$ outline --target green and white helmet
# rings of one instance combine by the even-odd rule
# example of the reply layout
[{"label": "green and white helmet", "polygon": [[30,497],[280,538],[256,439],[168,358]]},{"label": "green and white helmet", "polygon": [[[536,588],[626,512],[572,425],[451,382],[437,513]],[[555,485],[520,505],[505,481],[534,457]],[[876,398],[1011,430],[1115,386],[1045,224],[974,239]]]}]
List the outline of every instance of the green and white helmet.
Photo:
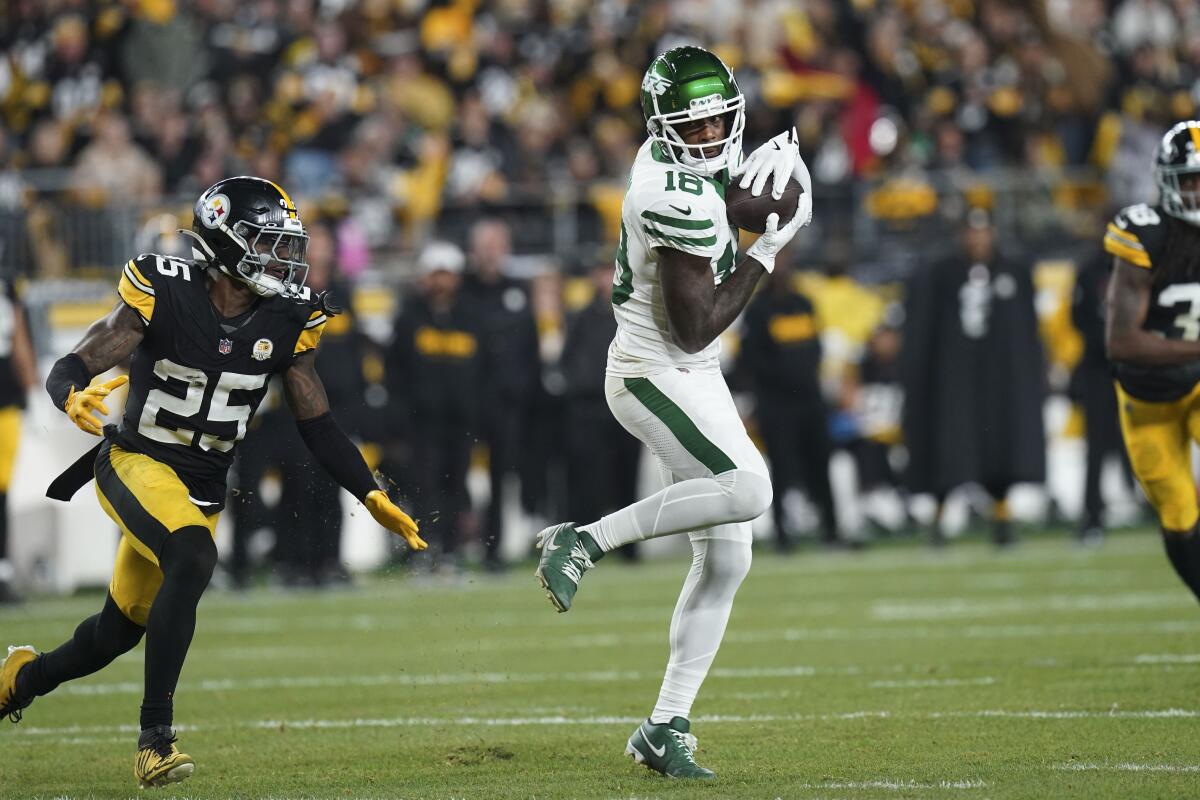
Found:
[{"label": "green and white helmet", "polygon": [[[680,166],[705,175],[712,175],[724,168],[736,166],[742,158],[742,138],[745,121],[745,100],[731,71],[715,54],[698,47],[681,45],[657,56],[646,72],[641,87],[641,101],[649,136],[659,144],[664,154]],[[726,114],[726,138],[701,145],[687,145],[674,128],[676,124]],[[720,155],[705,157],[704,150],[721,145]]]}]

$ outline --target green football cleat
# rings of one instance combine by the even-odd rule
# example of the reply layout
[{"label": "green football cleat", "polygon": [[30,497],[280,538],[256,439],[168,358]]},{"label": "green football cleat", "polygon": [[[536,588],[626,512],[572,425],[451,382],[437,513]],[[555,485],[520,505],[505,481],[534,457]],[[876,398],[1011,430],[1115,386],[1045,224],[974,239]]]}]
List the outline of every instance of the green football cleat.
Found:
[{"label": "green football cleat", "polygon": [[697,745],[696,737],[689,733],[690,722],[682,717],[674,717],[669,724],[654,724],[647,720],[638,727],[628,741],[625,752],[637,762],[670,778],[691,779],[715,779],[715,772],[697,765],[693,756]]},{"label": "green football cleat", "polygon": [[595,566],[593,560],[575,528],[575,524],[567,522],[546,528],[538,534],[538,545],[541,549],[541,555],[536,574],[552,603],[560,613],[569,610],[583,573]]}]

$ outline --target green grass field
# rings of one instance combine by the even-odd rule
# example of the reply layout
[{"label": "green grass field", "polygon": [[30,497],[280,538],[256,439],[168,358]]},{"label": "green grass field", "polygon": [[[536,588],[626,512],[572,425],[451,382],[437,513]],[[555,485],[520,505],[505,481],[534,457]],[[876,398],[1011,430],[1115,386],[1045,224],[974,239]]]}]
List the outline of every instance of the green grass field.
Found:
[{"label": "green grass field", "polygon": [[[200,625],[175,703],[181,746],[198,760],[194,778],[156,796],[200,798],[691,798],[1178,798],[1200,796],[1200,611],[1171,571],[1155,533],[1114,535],[1100,551],[1078,551],[1058,536],[1031,539],[1012,553],[996,553],[979,542],[960,542],[937,554],[914,545],[882,547],[863,554],[759,554],[738,599],[723,648],[693,713],[699,760],[719,772],[718,782],[704,785],[669,783],[623,756],[624,740],[653,704],[666,656],[666,628],[687,560],[682,557],[635,567],[608,561],[588,575],[572,612],[556,616],[525,566],[501,580],[474,576],[458,587],[388,579],[335,595],[212,592],[201,605]],[[20,725],[0,727],[0,795],[7,797],[137,797],[131,769],[141,691],[141,647],[99,674],[36,701]],[[43,647],[55,645],[101,603],[93,596],[39,601],[0,615],[0,639]]]}]

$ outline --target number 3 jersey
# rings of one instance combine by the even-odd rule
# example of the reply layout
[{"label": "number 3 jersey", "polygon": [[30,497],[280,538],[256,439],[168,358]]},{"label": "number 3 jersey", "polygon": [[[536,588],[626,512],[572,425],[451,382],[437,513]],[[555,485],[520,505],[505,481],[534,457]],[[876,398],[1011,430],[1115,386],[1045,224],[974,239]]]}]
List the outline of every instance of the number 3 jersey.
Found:
[{"label": "number 3 jersey", "polygon": [[607,373],[617,377],[639,377],[670,367],[719,371],[719,341],[692,355],[675,346],[670,333],[659,274],[660,264],[655,248],[666,247],[709,259],[718,286],[735,269],[737,234],[727,221],[725,202],[725,171],[709,179],[687,171],[666,157],[658,144],[648,139],[635,158],[622,208],[622,219],[612,298],[618,329],[609,351]]},{"label": "number 3 jersey", "polygon": [[[1124,209],[1109,223],[1104,240],[1105,251],[1133,265],[1153,272],[1159,268],[1170,243],[1173,224],[1181,224],[1167,217],[1160,207],[1138,204]],[[1195,341],[1200,339],[1200,283],[1186,278],[1164,281],[1156,273],[1143,328],[1166,339]],[[1189,393],[1200,380],[1200,359],[1189,363],[1171,366],[1146,366],[1124,363],[1114,363],[1114,373],[1122,388],[1134,398],[1152,402],[1164,402],[1177,399]]]},{"label": "number 3 jersey", "polygon": [[122,448],[147,455],[172,468],[189,490],[192,501],[206,510],[217,511],[224,504],[226,475],[236,448],[265,393],[270,376],[288,369],[296,355],[316,348],[326,321],[324,313],[305,302],[311,295],[306,287],[299,301],[276,296],[259,299],[249,310],[234,318],[222,318],[208,296],[205,267],[160,255],[141,255],[124,266],[118,289],[121,299],[138,313],[145,327],[145,336],[132,355],[128,398],[120,425],[111,439]]}]

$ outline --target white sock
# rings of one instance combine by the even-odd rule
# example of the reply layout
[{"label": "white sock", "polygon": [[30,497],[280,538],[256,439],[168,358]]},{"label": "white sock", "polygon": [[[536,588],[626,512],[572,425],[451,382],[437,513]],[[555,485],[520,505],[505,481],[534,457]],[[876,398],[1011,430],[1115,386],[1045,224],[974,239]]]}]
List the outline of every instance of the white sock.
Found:
[{"label": "white sock", "polygon": [[711,478],[688,479],[670,485],[651,496],[606,516],[594,523],[582,526],[605,553],[629,543],[681,532],[699,530],[727,524],[749,522],[769,510],[772,499],[772,488],[769,478],[751,471],[735,469]]},{"label": "white sock", "polygon": [[[752,556],[748,521],[722,527],[736,529],[725,533],[737,538],[693,538],[693,562],[676,605],[670,630],[670,656],[658,698],[649,720],[654,724],[665,724],[677,716],[688,718],[695,699],[722,641],[736,591],[749,570]],[[721,527],[707,532],[711,536],[721,536]]]}]

